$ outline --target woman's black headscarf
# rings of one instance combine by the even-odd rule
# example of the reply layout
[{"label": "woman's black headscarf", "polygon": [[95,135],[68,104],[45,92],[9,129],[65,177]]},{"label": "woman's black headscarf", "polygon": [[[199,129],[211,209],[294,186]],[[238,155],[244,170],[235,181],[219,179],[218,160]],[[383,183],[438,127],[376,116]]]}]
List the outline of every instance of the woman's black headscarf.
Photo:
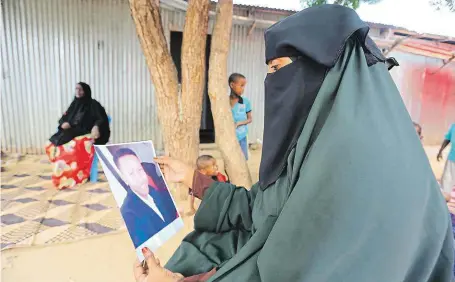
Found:
[{"label": "woman's black headscarf", "polygon": [[[265,34],[266,50],[266,62],[281,57],[296,57],[297,60],[281,69],[276,73],[269,74],[265,80],[265,111],[263,147],[259,179],[262,188],[264,189],[277,180],[284,169],[290,152],[295,145],[304,125],[317,94],[328,70],[333,67],[342,53],[347,40],[353,36],[362,44],[367,61],[370,66],[378,62],[385,62],[385,58],[375,44],[367,35],[369,28],[357,15],[354,10],[335,5],[324,5],[304,10],[277,23],[268,29]],[[339,23],[338,27],[332,23]],[[286,109],[278,112],[277,109]]]},{"label": "woman's black headscarf", "polygon": [[91,93],[91,89],[89,85],[83,82],[78,83],[82,88],[85,94],[81,97],[75,97],[67,112],[66,111],[67,120],[72,126],[76,126],[82,122],[87,112],[91,111],[92,98]]},{"label": "woman's black headscarf", "polygon": [[[74,97],[74,98],[68,109],[59,121],[59,131],[51,137],[50,140],[53,144],[58,146],[66,143],[76,137],[90,133],[93,127],[97,125],[100,132],[100,137],[95,140],[95,144],[100,145],[106,144],[108,142],[110,135],[109,121],[105,110],[98,101],[92,98],[91,89],[89,85],[83,82],[78,83],[82,88],[85,94],[81,97]],[[71,128],[65,130],[61,128],[62,124],[66,122],[70,124]]]}]

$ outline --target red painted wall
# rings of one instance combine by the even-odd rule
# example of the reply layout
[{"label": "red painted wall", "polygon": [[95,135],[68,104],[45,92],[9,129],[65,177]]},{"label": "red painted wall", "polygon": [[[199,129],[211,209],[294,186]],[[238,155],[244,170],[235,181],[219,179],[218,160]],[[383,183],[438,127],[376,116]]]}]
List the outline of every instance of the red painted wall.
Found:
[{"label": "red painted wall", "polygon": [[419,67],[415,66],[408,72],[413,85],[412,90],[412,101],[407,105],[412,117],[422,125],[424,134],[424,142],[428,145],[435,145],[440,144],[446,131],[451,123],[455,122],[455,80],[454,73],[449,70],[440,69],[429,67]]}]

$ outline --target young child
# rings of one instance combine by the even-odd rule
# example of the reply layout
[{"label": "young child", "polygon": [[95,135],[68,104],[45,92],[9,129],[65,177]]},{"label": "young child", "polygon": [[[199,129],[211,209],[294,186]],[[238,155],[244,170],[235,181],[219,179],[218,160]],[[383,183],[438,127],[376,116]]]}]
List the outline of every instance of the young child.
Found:
[{"label": "young child", "polygon": [[242,96],[244,91],[245,86],[247,81],[244,75],[238,73],[234,73],[229,76],[230,97],[230,102],[232,110],[233,118],[235,123],[236,129],[236,135],[243,153],[247,161],[248,159],[248,146],[247,142],[248,126],[246,126],[252,122],[252,110],[250,102],[248,99]]},{"label": "young child", "polygon": [[418,135],[420,140],[422,141],[423,140],[422,129],[422,128],[418,123],[414,122],[413,122],[415,130],[416,130],[417,135]]},{"label": "young child", "polygon": [[[201,174],[206,175],[212,177],[213,180],[220,182],[228,182],[226,177],[218,171],[217,163],[215,158],[209,155],[202,155],[196,160],[197,169]],[[190,200],[190,210],[189,215],[195,214],[196,210],[194,204],[194,196],[192,193],[191,189],[189,189],[189,193],[191,197]]]}]

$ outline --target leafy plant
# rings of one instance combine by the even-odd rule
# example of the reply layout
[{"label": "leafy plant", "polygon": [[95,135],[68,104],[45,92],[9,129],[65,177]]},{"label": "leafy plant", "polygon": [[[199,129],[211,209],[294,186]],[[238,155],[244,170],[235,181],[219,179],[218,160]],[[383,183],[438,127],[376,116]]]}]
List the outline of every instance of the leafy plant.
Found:
[{"label": "leafy plant", "polygon": [[442,9],[444,7],[448,8],[450,11],[455,12],[455,0],[431,0],[430,3],[433,6],[438,10]]}]

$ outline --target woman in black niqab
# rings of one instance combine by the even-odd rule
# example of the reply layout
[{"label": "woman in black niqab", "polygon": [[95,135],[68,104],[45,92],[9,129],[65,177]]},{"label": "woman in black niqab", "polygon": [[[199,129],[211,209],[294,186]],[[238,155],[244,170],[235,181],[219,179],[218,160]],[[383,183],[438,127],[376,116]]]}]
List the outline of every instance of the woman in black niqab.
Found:
[{"label": "woman in black niqab", "polygon": [[75,137],[91,133],[93,133],[92,136],[95,140],[95,144],[100,145],[106,144],[110,136],[109,121],[105,110],[98,101],[92,98],[90,85],[80,81],[76,86],[76,91],[74,99],[67,110],[63,115],[59,121],[58,132],[53,135],[50,139],[51,143],[57,146],[67,143]]},{"label": "woman in black niqab", "polygon": [[58,131],[49,139],[49,144],[46,145],[46,152],[54,168],[52,179],[55,186],[59,189],[70,188],[77,184],[84,183],[90,175],[90,170],[94,155],[93,143],[98,145],[102,145],[108,142],[110,135],[109,122],[108,117],[104,109],[99,102],[92,98],[90,85],[80,82],[76,86],[76,91],[75,96],[67,111],[64,114],[59,121]]},{"label": "woman in black niqab", "polygon": [[338,281],[367,282],[412,282],[421,281],[444,282],[452,281],[453,251],[453,237],[449,213],[420,142],[400,95],[388,71],[395,60],[387,60],[368,35],[369,28],[352,9],[336,5],[321,5],[292,15],[270,27],[265,34],[265,60],[270,69],[265,82],[265,112],[264,139],[259,181],[249,190],[224,183],[211,183],[196,172],[192,178],[191,168],[184,169],[181,162],[164,158],[157,161],[165,166],[168,180],[178,180],[193,188],[193,195],[203,198],[194,220],[194,231],[185,238],[165,267],[171,271],[188,277],[207,272],[211,275],[207,281],[316,282]]}]

